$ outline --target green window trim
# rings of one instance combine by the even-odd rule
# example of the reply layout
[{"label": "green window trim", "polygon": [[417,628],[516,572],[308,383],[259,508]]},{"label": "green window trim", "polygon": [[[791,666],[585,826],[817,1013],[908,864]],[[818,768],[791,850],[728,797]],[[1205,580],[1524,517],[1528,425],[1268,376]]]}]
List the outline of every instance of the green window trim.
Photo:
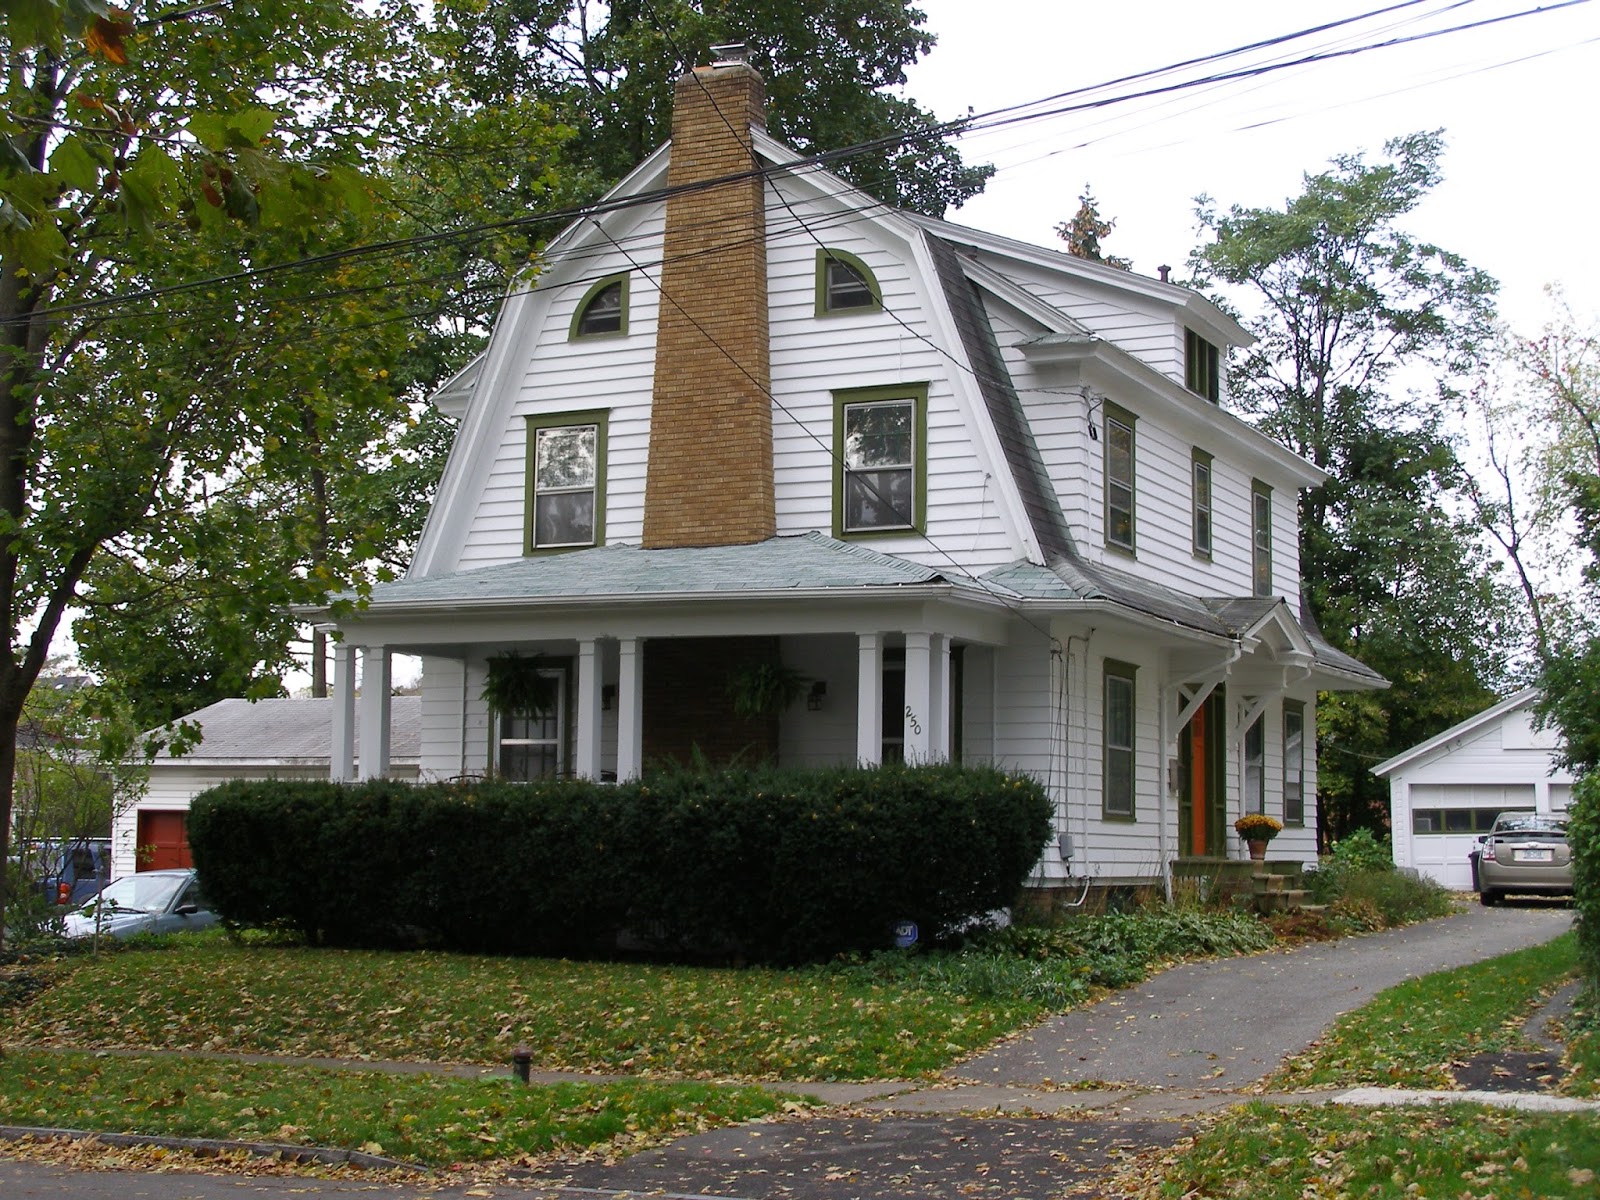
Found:
[{"label": "green window trim", "polygon": [[1108,548],[1136,556],[1137,479],[1136,416],[1107,401],[1104,405],[1103,497],[1104,541]]},{"label": "green window trim", "polygon": [[[834,403],[833,438],[833,485],[832,492],[833,536],[842,540],[902,533],[925,533],[927,492],[927,412],[928,382],[910,384],[834,390],[832,394]],[[856,406],[887,405],[897,402],[909,402],[912,408],[912,442],[913,460],[910,465],[911,524],[849,525],[846,520],[847,496],[847,477],[866,473],[850,467],[846,434],[847,416]]]},{"label": "green window trim", "polygon": [[[527,437],[525,479],[524,555],[543,555],[601,546],[605,544],[605,505],[607,472],[608,410],[598,409],[527,417],[526,422]],[[592,523],[593,538],[589,541],[541,545],[537,543],[537,507],[540,493],[537,484],[537,458],[539,435],[542,431],[590,426],[595,429]],[[565,489],[580,493],[584,489]]]},{"label": "green window trim", "polygon": [[1191,477],[1192,497],[1192,552],[1195,557],[1208,561],[1212,561],[1214,544],[1214,480],[1213,455],[1194,447],[1192,451]]},{"label": "green window trim", "polygon": [[[629,317],[629,274],[619,273],[598,280],[590,286],[574,310],[569,329],[569,340],[585,340],[626,337],[628,333]],[[619,328],[612,330],[585,332],[580,328],[588,311],[602,293],[616,285],[620,285],[620,321]]]},{"label": "green window trim", "polygon": [[1253,480],[1251,493],[1252,581],[1254,596],[1265,597],[1273,595],[1272,526],[1272,487],[1258,480]]},{"label": "green window trim", "polygon": [[1220,403],[1221,353],[1218,346],[1191,329],[1185,328],[1185,384],[1187,388],[1213,403]]},{"label": "green window trim", "polygon": [[1137,666],[1107,658],[1103,663],[1102,712],[1102,820],[1132,822],[1137,821],[1136,790],[1137,736]]},{"label": "green window trim", "polygon": [[1285,826],[1299,828],[1305,826],[1305,706],[1302,702],[1285,701],[1283,705],[1283,819]]},{"label": "green window trim", "polygon": [[[815,262],[815,315],[820,316],[837,316],[882,311],[882,292],[874,274],[863,260],[847,251],[831,248],[817,250]],[[844,265],[857,275],[871,294],[871,303],[838,304],[830,302],[829,272],[828,268],[830,261]]]}]

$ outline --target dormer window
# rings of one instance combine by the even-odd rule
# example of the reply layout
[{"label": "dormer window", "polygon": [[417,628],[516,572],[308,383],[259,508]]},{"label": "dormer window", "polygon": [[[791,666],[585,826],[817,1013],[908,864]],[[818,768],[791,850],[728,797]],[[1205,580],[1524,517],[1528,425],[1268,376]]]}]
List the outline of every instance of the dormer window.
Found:
[{"label": "dormer window", "polygon": [[625,335],[627,331],[628,283],[626,274],[600,280],[591,287],[577,307],[570,331],[571,339],[612,335]]},{"label": "dormer window", "polygon": [[871,271],[861,259],[842,250],[822,249],[817,252],[817,285],[816,310],[818,315],[876,310],[881,308],[881,292]]},{"label": "dormer window", "polygon": [[1185,380],[1187,388],[1214,403],[1220,403],[1220,352],[1218,347],[1192,330],[1185,329]]}]

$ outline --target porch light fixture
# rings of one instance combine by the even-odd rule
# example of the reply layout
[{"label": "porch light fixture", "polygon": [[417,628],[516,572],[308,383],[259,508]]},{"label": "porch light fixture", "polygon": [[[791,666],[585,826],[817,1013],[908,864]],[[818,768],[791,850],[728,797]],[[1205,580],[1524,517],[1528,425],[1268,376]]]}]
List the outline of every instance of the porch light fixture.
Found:
[{"label": "porch light fixture", "polygon": [[826,682],[820,679],[813,681],[806,698],[807,709],[811,711],[820,711],[823,706],[823,700],[826,694]]}]

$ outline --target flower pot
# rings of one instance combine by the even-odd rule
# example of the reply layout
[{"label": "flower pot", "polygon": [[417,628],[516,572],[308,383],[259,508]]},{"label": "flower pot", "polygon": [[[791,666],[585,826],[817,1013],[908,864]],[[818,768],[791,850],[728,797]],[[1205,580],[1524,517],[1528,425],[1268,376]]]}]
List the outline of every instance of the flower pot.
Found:
[{"label": "flower pot", "polygon": [[1269,841],[1262,839],[1252,839],[1247,842],[1250,860],[1254,862],[1264,862]]}]

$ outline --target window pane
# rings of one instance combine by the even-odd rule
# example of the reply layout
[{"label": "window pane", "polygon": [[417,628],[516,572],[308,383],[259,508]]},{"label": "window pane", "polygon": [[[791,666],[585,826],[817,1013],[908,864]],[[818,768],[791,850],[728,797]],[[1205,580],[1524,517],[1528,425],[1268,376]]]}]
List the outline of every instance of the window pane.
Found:
[{"label": "window pane", "polygon": [[1444,810],[1445,826],[1446,833],[1469,833],[1473,831],[1473,814],[1472,810],[1456,809]]},{"label": "window pane", "polygon": [[908,468],[896,470],[847,471],[844,483],[844,523],[847,530],[913,526],[914,520],[914,472]]},{"label": "window pane", "polygon": [[826,263],[826,309],[833,310],[875,306],[877,301],[870,286],[857,269],[846,261],[829,258]]},{"label": "window pane", "polygon": [[1272,594],[1271,527],[1271,494],[1257,489],[1253,494],[1253,573],[1254,593],[1260,597]]},{"label": "window pane", "polygon": [[1284,715],[1284,822],[1289,825],[1304,825],[1304,720],[1303,711],[1286,709]]},{"label": "window pane", "polygon": [[1264,744],[1263,723],[1259,717],[1246,733],[1244,747],[1245,768],[1244,773],[1244,794],[1243,801],[1244,811],[1260,813],[1265,811]]},{"label": "window pane", "polygon": [[555,488],[591,487],[595,484],[597,431],[595,425],[540,429],[537,434],[536,469],[536,488],[540,490]]},{"label": "window pane", "polygon": [[1207,462],[1195,461],[1193,465],[1194,513],[1194,548],[1197,553],[1208,554],[1212,553],[1211,526],[1212,519],[1211,480],[1211,467]]},{"label": "window pane", "polygon": [[1114,814],[1127,815],[1133,812],[1132,752],[1127,750],[1109,750],[1107,754],[1105,810]]},{"label": "window pane", "polygon": [[1131,749],[1133,744],[1133,681],[1121,676],[1108,676],[1106,680],[1106,743],[1108,747]]},{"label": "window pane", "polygon": [[1439,832],[1440,813],[1436,810],[1413,810],[1413,832],[1419,834]]},{"label": "window pane", "polygon": [[585,308],[578,325],[578,333],[585,334],[620,332],[622,325],[622,307],[623,291],[622,282],[618,281],[606,287],[592,297]]},{"label": "window pane", "polygon": [[534,540],[536,546],[592,544],[595,540],[594,515],[595,498],[593,491],[543,493],[536,497]]},{"label": "window pane", "polygon": [[845,460],[848,468],[855,469],[889,466],[908,466],[913,463],[914,445],[914,418],[912,402],[898,402],[847,406],[845,414]]}]

